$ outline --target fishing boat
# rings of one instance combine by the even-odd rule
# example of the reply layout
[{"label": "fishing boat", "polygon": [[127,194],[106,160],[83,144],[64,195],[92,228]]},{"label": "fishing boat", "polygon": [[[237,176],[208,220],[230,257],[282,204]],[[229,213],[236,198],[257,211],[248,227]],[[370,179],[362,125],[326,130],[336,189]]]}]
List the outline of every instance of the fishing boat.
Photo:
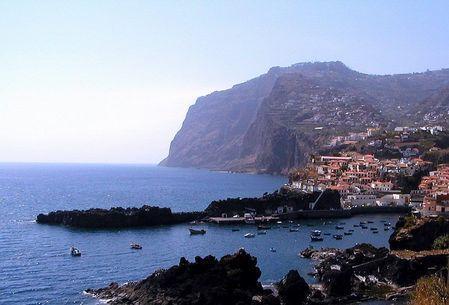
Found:
[{"label": "fishing boat", "polygon": [[271,252],[276,252],[276,249],[272,247],[270,249]]},{"label": "fishing boat", "polygon": [[233,228],[232,231],[232,232],[236,232],[241,230],[237,228]]},{"label": "fishing boat", "polygon": [[206,230],[202,229],[198,230],[190,228],[189,227],[190,235],[204,235],[206,232]]},{"label": "fishing boat", "polygon": [[384,227],[384,231],[386,231],[390,230],[390,227]]},{"label": "fishing boat", "polygon": [[375,227],[371,227],[370,230],[372,231],[376,231],[379,230]]},{"label": "fishing boat", "polygon": [[300,230],[296,228],[290,228],[289,231],[292,232],[297,232]]},{"label": "fishing boat", "polygon": [[384,226],[387,227],[391,226],[391,223],[384,223]]},{"label": "fishing boat", "polygon": [[333,234],[333,238],[337,240],[342,240],[343,236],[344,235],[339,234],[335,234],[334,236]]},{"label": "fishing boat", "polygon": [[360,221],[359,224],[361,225],[365,225],[368,223],[365,221]]},{"label": "fishing boat", "polygon": [[374,234],[376,234],[380,232],[376,230],[371,232]]},{"label": "fishing boat", "polygon": [[322,235],[329,236],[331,235],[331,234],[327,232]]},{"label": "fishing boat", "polygon": [[335,226],[335,229],[338,230],[342,230],[345,228],[343,226],[339,225]]},{"label": "fishing boat", "polygon": [[364,229],[368,229],[368,226],[364,225],[362,225],[361,228]]},{"label": "fishing boat", "polygon": [[81,256],[81,254],[80,250],[76,248],[73,245],[70,249],[70,254],[75,257]]},{"label": "fishing boat", "polygon": [[375,223],[373,221],[369,220],[368,219],[367,223],[370,224]]},{"label": "fishing boat", "polygon": [[351,235],[354,233],[347,231],[349,232],[344,232],[344,235]]},{"label": "fishing boat", "polygon": [[247,233],[243,236],[246,238],[254,238],[255,236],[255,234],[251,233]]},{"label": "fishing boat", "polygon": [[347,230],[350,232],[354,232],[354,230],[352,229]]},{"label": "fishing boat", "polygon": [[266,235],[267,233],[267,231],[265,230],[261,230],[263,231],[258,231],[257,234],[260,235]]},{"label": "fishing boat", "polygon": [[277,224],[282,224],[282,221],[277,221]]},{"label": "fishing boat", "polygon": [[312,242],[317,242],[322,241],[325,239],[321,236],[317,236],[311,235],[310,237]]},{"label": "fishing boat", "polygon": [[354,224],[353,227],[360,227],[360,225],[358,224]]},{"label": "fishing boat", "polygon": [[137,250],[141,250],[142,248],[143,247],[139,244],[135,243],[131,243],[130,248],[131,246],[131,249]]}]

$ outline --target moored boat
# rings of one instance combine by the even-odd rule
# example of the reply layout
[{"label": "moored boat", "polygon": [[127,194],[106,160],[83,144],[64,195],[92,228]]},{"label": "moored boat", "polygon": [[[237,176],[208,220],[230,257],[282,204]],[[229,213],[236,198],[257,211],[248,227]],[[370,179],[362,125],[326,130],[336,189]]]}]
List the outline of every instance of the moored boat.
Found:
[{"label": "moored boat", "polygon": [[233,228],[232,231],[232,232],[236,232],[241,230],[237,228]]},{"label": "moored boat", "polygon": [[251,233],[247,233],[243,236],[246,238],[254,238],[255,236],[255,234]]},{"label": "moored boat", "polygon": [[289,232],[297,232],[300,230],[296,228],[291,228],[290,227]]},{"label": "moored boat", "polygon": [[322,232],[319,230],[313,230],[312,232],[311,230],[311,235],[314,236],[321,236]]},{"label": "moored boat", "polygon": [[202,229],[198,230],[190,228],[189,227],[190,235],[202,235],[206,233],[206,230]]},{"label": "moored boat", "polygon": [[260,230],[256,233],[259,235],[266,235],[267,233],[267,231],[265,230],[260,231]]},{"label": "moored boat", "polygon": [[257,228],[259,230],[266,230],[271,229],[271,227],[267,225],[258,225]]},{"label": "moored boat", "polygon": [[72,256],[76,257],[81,256],[81,251],[73,246],[70,248],[70,252]]},{"label": "moored boat", "polygon": [[335,226],[335,229],[338,230],[342,230],[345,228],[343,226],[339,225]]},{"label": "moored boat", "polygon": [[344,236],[340,234],[337,234],[333,235],[333,238],[337,240],[341,240],[343,237]]},{"label": "moored boat", "polygon": [[130,248],[131,246],[131,249],[137,250],[141,250],[142,248],[143,247],[139,244],[135,243],[131,243]]},{"label": "moored boat", "polygon": [[271,252],[276,252],[276,249],[272,247],[270,249]]}]

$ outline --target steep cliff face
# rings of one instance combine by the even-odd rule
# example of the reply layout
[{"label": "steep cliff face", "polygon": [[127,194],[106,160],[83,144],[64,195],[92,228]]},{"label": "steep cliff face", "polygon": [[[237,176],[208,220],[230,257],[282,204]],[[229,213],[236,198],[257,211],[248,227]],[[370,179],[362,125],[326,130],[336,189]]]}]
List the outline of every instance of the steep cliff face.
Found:
[{"label": "steep cliff face", "polygon": [[[448,69],[431,72],[383,76],[363,74],[350,69],[340,62],[329,62],[325,63],[303,63],[284,68],[277,67],[270,69],[268,73],[227,90],[216,92],[201,98],[190,108],[182,127],[175,137],[171,144],[169,155],[161,164],[169,166],[194,167],[223,170],[276,173],[284,173],[293,167],[303,164],[309,155],[329,136],[352,131],[359,131],[372,126],[393,126],[401,124],[418,124],[430,122],[429,118],[438,117],[431,122],[443,122],[449,118],[446,104],[449,75]],[[427,110],[434,104],[444,110],[442,114]],[[426,101],[426,108],[422,109],[422,101]]]}]

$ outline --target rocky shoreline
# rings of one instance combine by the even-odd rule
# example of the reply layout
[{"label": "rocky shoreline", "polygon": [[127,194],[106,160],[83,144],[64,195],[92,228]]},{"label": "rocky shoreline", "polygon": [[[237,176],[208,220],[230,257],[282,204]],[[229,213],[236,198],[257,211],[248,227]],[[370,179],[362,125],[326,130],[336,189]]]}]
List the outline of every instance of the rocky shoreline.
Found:
[{"label": "rocky shoreline", "polygon": [[167,225],[171,225],[193,221],[204,218],[207,215],[203,212],[191,212],[173,213],[170,208],[163,208],[145,205],[139,208],[126,208],[116,207],[109,209],[98,209],[63,211],[56,211],[45,214],[39,214],[36,219],[37,223],[44,224],[61,225],[84,228],[111,228],[138,227]]}]

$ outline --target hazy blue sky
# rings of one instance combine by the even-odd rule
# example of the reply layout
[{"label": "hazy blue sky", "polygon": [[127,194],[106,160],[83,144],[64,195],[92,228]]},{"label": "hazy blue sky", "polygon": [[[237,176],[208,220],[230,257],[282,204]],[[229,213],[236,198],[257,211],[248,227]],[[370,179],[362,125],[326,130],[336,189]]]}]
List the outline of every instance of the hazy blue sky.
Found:
[{"label": "hazy blue sky", "polygon": [[449,67],[449,1],[289,1],[91,1],[34,1],[4,0],[0,2],[0,161],[89,162],[122,162],[155,163],[167,154],[170,141],[181,125],[189,105],[193,104],[198,96],[222,89],[264,73],[272,66],[284,66],[303,61],[341,60],[351,68],[364,72],[381,74],[420,71]]}]

